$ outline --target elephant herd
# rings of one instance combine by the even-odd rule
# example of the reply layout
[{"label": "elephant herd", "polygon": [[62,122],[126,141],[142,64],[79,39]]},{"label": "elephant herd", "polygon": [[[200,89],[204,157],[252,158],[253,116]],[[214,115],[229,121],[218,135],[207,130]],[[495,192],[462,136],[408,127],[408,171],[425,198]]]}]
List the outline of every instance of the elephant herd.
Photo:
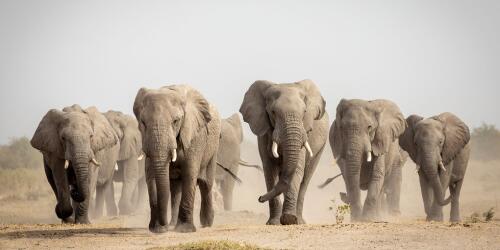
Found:
[{"label": "elephant herd", "polygon": [[[222,120],[217,109],[204,98],[201,93],[187,85],[171,85],[157,89],[140,88],[136,96],[133,107],[135,118],[117,111],[99,112],[94,106],[85,109],[75,105],[58,110],[52,109],[43,117],[31,141],[32,146],[42,152],[45,173],[57,199],[55,214],[64,222],[89,223],[89,209],[93,218],[102,216],[105,204],[107,215],[132,214],[148,193],[150,209],[149,230],[156,233],[166,232],[170,225],[180,232],[196,232],[193,220],[195,193],[197,185],[201,194],[200,223],[203,228],[212,226],[214,218],[213,192],[217,185],[220,189],[226,211],[232,208],[232,194],[239,165],[261,168],[240,160],[240,145],[243,140],[242,126],[238,113]],[[350,205],[351,221],[378,221],[384,211],[391,215],[398,215],[403,166],[408,156],[416,163],[427,220],[443,221],[442,207],[451,202],[450,221],[460,221],[459,206],[460,193],[470,153],[468,127],[452,113],[444,113],[428,118],[412,115],[405,118],[396,104],[387,100],[341,100],[337,106],[335,119],[331,125],[325,108],[326,102],[316,85],[310,79],[297,82],[279,84],[268,81],[255,81],[245,93],[239,112],[257,138],[267,191],[257,201],[269,203],[269,218],[266,224],[305,224],[303,213],[304,200],[308,185],[315,171],[328,138],[333,153],[345,182],[346,193],[341,193],[341,200]],[[123,182],[118,208],[115,202],[113,181]],[[361,203],[361,190],[367,191],[365,202]],[[450,197],[445,197],[446,187],[450,189]],[[170,206],[171,219],[166,218]]]}]

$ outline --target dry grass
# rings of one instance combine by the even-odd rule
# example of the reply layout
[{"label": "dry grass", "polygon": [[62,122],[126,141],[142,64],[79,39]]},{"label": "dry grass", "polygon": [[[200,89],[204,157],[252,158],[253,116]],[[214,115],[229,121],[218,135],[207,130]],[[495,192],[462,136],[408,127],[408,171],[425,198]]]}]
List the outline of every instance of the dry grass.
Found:
[{"label": "dry grass", "polygon": [[174,246],[164,247],[159,247],[149,248],[149,250],[217,250],[262,250],[268,248],[263,248],[253,245],[249,244],[230,241],[220,240],[214,241],[216,240],[208,240],[206,241],[202,241],[187,243],[179,244]]},{"label": "dry grass", "polygon": [[34,200],[51,195],[51,189],[46,179],[45,174],[42,170],[38,169],[19,168],[15,169],[5,169],[1,170],[0,179],[0,200]]}]

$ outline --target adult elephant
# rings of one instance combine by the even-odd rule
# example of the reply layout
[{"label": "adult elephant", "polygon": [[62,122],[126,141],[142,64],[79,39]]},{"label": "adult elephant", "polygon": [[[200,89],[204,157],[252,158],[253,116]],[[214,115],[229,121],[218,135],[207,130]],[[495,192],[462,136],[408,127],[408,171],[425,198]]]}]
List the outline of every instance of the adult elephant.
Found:
[{"label": "adult elephant", "polygon": [[[396,104],[387,100],[378,100],[368,101],[355,99],[351,100],[342,99],[337,107],[336,119],[332,124],[330,130],[330,144],[335,158],[339,166],[346,185],[347,197],[342,198],[350,204],[351,216],[351,221],[358,221],[362,220],[371,221],[379,219],[381,195],[390,185],[392,191],[387,193],[389,200],[399,201],[401,178],[402,157],[397,139],[403,133],[406,126],[405,119]],[[361,205],[360,190],[367,190],[367,195],[363,206]]]},{"label": "adult elephant", "polygon": [[[399,142],[402,148],[407,151],[411,159],[416,163],[420,181],[421,189],[427,220],[443,221],[443,215],[442,206],[446,205],[451,201],[450,222],[456,222],[460,221],[459,203],[460,193],[470,154],[470,134],[468,126],[456,116],[451,113],[444,113],[425,119],[416,115],[412,115],[407,118],[408,127],[400,138]],[[452,197],[445,199],[445,192],[448,186]]]},{"label": "adult elephant", "polygon": [[49,183],[53,190],[57,200],[55,211],[57,216],[65,222],[70,222],[73,209],[70,197],[72,198],[74,207],[75,223],[90,223],[88,215],[89,200],[97,185],[112,185],[113,170],[116,160],[114,156],[118,150],[116,134],[107,120],[94,106],[84,110],[77,104],[62,110],[50,109],[43,118],[31,140],[31,145],[42,152],[45,172]]},{"label": "adult elephant", "polygon": [[[263,166],[268,193],[258,198],[259,202],[269,201],[270,217],[266,224],[284,224],[282,225],[305,223],[302,215],[304,199],[307,187],[317,165],[326,141],[328,130],[328,116],[325,111],[325,102],[315,84],[310,80],[304,80],[294,83],[278,84],[268,81],[255,81],[247,91],[240,109],[244,121],[248,123],[253,133],[257,136],[259,151]],[[284,202],[282,206],[278,196],[284,192]]]},{"label": "adult elephant", "polygon": [[[146,196],[147,189],[146,185],[144,163],[142,149],[142,140],[137,121],[134,117],[122,113],[122,112],[111,110],[103,114],[112,126],[119,139],[119,149],[117,165],[118,169],[115,171],[114,180],[122,182],[122,187],[120,199],[118,205],[120,215],[129,215],[137,209],[142,198]],[[102,202],[96,202],[96,209],[102,212]]]},{"label": "adult elephant", "polygon": [[219,146],[220,120],[217,110],[196,90],[186,85],[171,85],[157,89],[140,88],[134,103],[134,113],[138,121],[142,137],[143,150],[146,156],[146,175],[151,211],[151,218],[148,229],[156,234],[168,231],[167,212],[168,201],[170,192],[172,200],[172,224],[176,224],[175,230],[182,232],[192,232],[196,231],[193,221],[193,206],[195,195],[196,182],[199,186],[201,193],[201,203],[200,220],[203,227],[212,226],[214,213],[212,201],[212,189],[216,165],[216,154]]},{"label": "adult elephant", "polygon": [[236,180],[234,176],[238,173],[239,165],[256,168],[261,170],[261,166],[251,165],[245,162],[240,159],[240,145],[243,140],[243,132],[239,115],[235,113],[229,117],[221,120],[221,132],[220,136],[219,149],[217,153],[217,161],[220,167],[216,169],[216,175],[215,179],[222,195],[224,205],[224,209],[228,211],[232,209],[233,193],[234,187]]}]

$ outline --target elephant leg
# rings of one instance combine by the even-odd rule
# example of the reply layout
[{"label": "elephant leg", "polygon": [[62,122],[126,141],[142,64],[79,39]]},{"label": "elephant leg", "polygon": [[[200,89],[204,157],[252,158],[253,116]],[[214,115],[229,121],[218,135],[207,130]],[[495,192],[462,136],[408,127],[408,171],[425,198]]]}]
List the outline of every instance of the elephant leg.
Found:
[{"label": "elephant leg", "polygon": [[200,180],[202,179],[198,180],[198,184],[200,189],[201,198],[200,221],[202,227],[211,227],[213,223],[214,215],[213,203],[212,198],[212,188],[213,184],[208,180]]},{"label": "elephant leg", "polygon": [[181,200],[182,190],[182,181],[179,179],[171,179],[170,183],[171,203],[171,215],[170,226],[174,226],[177,224],[178,218],[179,208]]},{"label": "elephant leg", "polygon": [[387,203],[387,208],[388,213],[392,216],[398,216],[401,214],[400,209],[400,197],[402,178],[402,168],[398,165],[392,167],[391,173],[388,177],[386,197]]},{"label": "elephant leg", "polygon": [[224,210],[228,211],[232,211],[233,193],[235,181],[231,176],[227,175],[226,175],[224,179],[221,183],[220,188],[222,194],[224,206]]},{"label": "elephant leg", "polygon": [[104,209],[104,197],[105,189],[104,185],[97,185],[96,188],[95,200],[95,204],[94,206],[91,214],[93,219],[98,219],[102,217],[104,213],[103,211]]},{"label": "elephant leg", "polygon": [[[270,215],[268,221],[265,223],[268,225],[280,225],[280,218],[281,214],[282,206],[279,196],[277,196],[270,200],[269,201],[269,213]],[[279,168],[271,163],[265,163],[263,168],[267,191],[270,191],[276,184],[278,180]]]},{"label": "elephant leg", "polygon": [[144,205],[147,200],[147,194],[148,194],[147,190],[147,185],[145,179],[145,177],[144,177],[140,179],[138,185],[138,192],[139,196],[138,203],[138,207],[141,207],[142,209],[143,203]]},{"label": "elephant leg", "polygon": [[186,166],[181,166],[182,186],[182,193],[177,224],[175,230],[179,232],[195,232],[196,230],[193,221],[193,211],[195,195],[196,187],[196,182],[200,164],[198,163],[188,162]]},{"label": "elephant leg", "polygon": [[363,219],[368,221],[372,221],[376,220],[378,204],[380,195],[383,187],[385,176],[385,159],[384,155],[383,155],[378,157],[378,158],[373,166],[373,169],[371,179],[368,185],[368,189],[367,194],[363,208]]},{"label": "elephant leg", "polygon": [[[444,220],[443,211],[443,206],[441,206],[434,200],[431,209],[431,215],[430,220],[435,221],[442,221]],[[444,193],[449,185],[450,179],[450,174],[448,173],[441,173],[439,176],[441,183],[443,191]],[[449,172],[451,172],[453,168],[450,168]]]},{"label": "elephant leg", "polygon": [[[44,167],[47,179],[53,190],[57,200],[57,204],[55,210],[57,217],[61,219],[63,223],[71,222],[70,218],[73,213],[73,209],[71,205],[69,191],[69,185],[67,177],[65,171],[52,171],[50,167],[44,159]],[[63,161],[55,163],[58,164],[64,164],[64,162]],[[60,166],[62,169],[62,165]]]},{"label": "elephant leg", "polygon": [[107,212],[107,216],[116,216],[118,213],[118,209],[116,205],[114,194],[115,194],[114,189],[114,185],[112,179],[106,182],[104,186],[104,195],[106,206]]},{"label": "elephant leg", "polygon": [[303,208],[305,196],[309,183],[314,173],[320,159],[320,157],[324,148],[324,145],[314,156],[314,157],[307,162],[305,166],[304,171],[302,182],[301,182],[298,196],[297,201],[297,216],[298,224],[304,224],[306,223],[303,217]]},{"label": "elephant leg", "polygon": [[283,210],[280,219],[280,223],[284,225],[298,224],[297,207],[299,193],[302,181],[303,181],[305,164],[305,148],[303,148],[299,154],[303,156],[299,158],[295,172],[290,182],[288,190],[284,194]]},{"label": "elephant leg", "polygon": [[139,173],[138,172],[138,164],[137,157],[135,156],[128,159],[118,162],[119,168],[123,170],[123,184],[122,188],[121,195],[118,206],[119,206],[120,214],[130,214],[134,209],[133,195],[134,191],[137,187]]},{"label": "elephant leg", "polygon": [[459,222],[461,221],[459,203],[461,189],[463,181],[463,179],[460,180],[450,185],[450,192],[452,196],[451,204],[450,217],[450,221],[453,222]]}]

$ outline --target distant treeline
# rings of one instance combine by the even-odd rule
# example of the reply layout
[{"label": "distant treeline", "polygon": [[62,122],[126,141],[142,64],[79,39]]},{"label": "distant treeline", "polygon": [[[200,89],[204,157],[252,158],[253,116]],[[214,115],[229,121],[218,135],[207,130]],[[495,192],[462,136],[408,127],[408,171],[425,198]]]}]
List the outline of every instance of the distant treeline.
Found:
[{"label": "distant treeline", "polygon": [[[22,137],[20,138],[14,138],[6,145],[0,145],[0,169],[15,169],[17,168],[42,169],[42,157],[38,150],[31,147],[28,137]],[[474,128],[471,135],[472,159],[485,161],[500,160],[500,131],[493,125],[483,123],[480,127]]]}]

